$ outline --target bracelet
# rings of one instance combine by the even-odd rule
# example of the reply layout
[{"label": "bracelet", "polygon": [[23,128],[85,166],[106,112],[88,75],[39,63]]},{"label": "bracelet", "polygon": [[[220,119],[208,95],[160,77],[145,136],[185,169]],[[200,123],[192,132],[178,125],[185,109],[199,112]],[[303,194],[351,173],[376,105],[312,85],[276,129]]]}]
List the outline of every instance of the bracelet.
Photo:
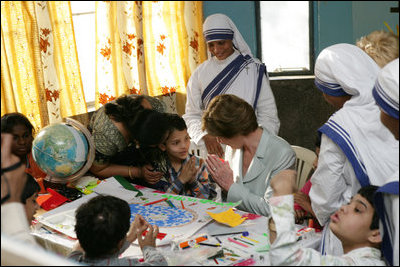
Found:
[{"label": "bracelet", "polygon": [[128,166],[128,174],[131,179],[133,179],[131,171],[131,167],[134,167],[132,166]]}]

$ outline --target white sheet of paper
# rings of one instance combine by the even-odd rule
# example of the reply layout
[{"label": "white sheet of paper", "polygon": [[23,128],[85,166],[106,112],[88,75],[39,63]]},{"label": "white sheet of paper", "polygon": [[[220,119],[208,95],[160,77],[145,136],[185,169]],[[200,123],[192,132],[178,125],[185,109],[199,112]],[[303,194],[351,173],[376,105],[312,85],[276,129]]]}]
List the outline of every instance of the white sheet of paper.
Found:
[{"label": "white sheet of paper", "polygon": [[94,192],[100,194],[115,196],[128,202],[129,202],[136,197],[137,192],[128,190],[123,187],[114,177],[110,177],[110,178],[104,180],[93,189]]}]

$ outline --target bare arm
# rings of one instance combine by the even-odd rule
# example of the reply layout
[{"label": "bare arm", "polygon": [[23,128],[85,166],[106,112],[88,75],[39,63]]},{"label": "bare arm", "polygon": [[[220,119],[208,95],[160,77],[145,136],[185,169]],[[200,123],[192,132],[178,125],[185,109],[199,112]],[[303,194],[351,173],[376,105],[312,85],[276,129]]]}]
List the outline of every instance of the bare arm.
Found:
[{"label": "bare arm", "polygon": [[132,178],[133,177],[141,177],[141,171],[139,167],[135,167],[122,165],[113,164],[109,163],[101,165],[100,165],[93,163],[92,168],[91,166],[90,171],[97,177],[103,178],[107,178],[116,175],[124,176],[125,177],[129,177],[129,167],[130,169]]}]

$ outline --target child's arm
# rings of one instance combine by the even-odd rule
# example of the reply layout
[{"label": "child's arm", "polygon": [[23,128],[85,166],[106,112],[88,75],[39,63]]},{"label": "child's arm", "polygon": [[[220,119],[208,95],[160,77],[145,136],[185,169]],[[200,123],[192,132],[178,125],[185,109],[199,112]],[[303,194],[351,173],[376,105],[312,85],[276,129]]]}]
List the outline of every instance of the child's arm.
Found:
[{"label": "child's arm", "polygon": [[212,183],[209,178],[210,178],[209,174],[205,165],[204,163],[200,168],[200,170],[196,176],[196,178],[193,182],[188,184],[189,187],[194,197],[198,198],[211,199],[215,198],[217,194],[215,190],[215,184],[212,184]]},{"label": "child's arm", "polygon": [[156,238],[159,232],[159,230],[157,226],[154,227],[150,225],[148,231],[144,237],[142,237],[142,231],[138,231],[137,233],[138,241],[139,245],[143,252],[143,256],[146,264],[147,263],[153,265],[168,265],[165,258],[164,257],[160,252],[156,250],[155,245],[156,247]]}]

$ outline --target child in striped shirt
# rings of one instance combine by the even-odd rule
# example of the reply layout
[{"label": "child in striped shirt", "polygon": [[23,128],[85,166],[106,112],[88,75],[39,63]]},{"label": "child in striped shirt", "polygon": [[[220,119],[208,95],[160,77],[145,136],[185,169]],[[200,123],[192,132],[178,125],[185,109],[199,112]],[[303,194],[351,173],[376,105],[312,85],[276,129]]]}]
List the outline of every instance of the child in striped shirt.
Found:
[{"label": "child in striped shirt", "polygon": [[165,143],[162,145],[167,153],[168,169],[164,176],[156,185],[157,189],[170,193],[207,199],[214,199],[217,194],[215,190],[216,185],[212,180],[202,159],[194,155],[188,153],[190,145],[190,138],[188,133],[186,124],[183,118],[176,114],[169,114],[170,128],[170,133]]}]

